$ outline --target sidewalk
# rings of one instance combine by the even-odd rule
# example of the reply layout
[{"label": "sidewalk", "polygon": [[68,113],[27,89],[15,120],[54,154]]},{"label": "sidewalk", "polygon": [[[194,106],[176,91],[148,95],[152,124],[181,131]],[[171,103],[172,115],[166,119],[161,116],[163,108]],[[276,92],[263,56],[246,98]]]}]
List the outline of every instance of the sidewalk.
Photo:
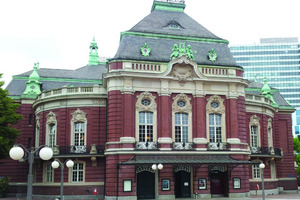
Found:
[{"label": "sidewalk", "polygon": [[[279,200],[277,199],[284,200],[296,199],[300,200],[300,194],[294,194],[296,193],[290,194],[289,194],[283,193],[285,194],[273,195],[269,195],[265,196],[265,199],[272,200]],[[254,196],[256,195],[248,197],[242,198],[212,198],[208,200],[231,200],[229,199],[238,200],[262,200],[262,196],[260,195]],[[26,198],[11,197],[9,198],[0,198],[0,200],[26,200]],[[76,200],[75,198],[74,200]]]}]

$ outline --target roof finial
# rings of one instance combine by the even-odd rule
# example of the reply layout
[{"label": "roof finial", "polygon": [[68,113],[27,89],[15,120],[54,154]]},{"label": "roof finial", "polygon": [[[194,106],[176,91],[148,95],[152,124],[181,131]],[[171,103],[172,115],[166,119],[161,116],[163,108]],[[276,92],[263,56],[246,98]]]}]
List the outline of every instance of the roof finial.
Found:
[{"label": "roof finial", "polygon": [[40,79],[40,77],[37,71],[38,68],[39,70],[39,62],[35,62],[37,63],[34,63],[33,70],[30,76],[29,75],[29,80],[30,81],[26,82],[26,89],[22,95],[20,96],[23,98],[33,98],[35,99],[41,92],[41,90],[40,85],[43,84],[39,81]]},{"label": "roof finial", "polygon": [[98,47],[96,41],[95,43],[95,38],[93,35],[93,40],[90,45],[90,47],[89,60],[88,65],[98,65],[100,64],[98,56],[98,51],[97,53]]}]

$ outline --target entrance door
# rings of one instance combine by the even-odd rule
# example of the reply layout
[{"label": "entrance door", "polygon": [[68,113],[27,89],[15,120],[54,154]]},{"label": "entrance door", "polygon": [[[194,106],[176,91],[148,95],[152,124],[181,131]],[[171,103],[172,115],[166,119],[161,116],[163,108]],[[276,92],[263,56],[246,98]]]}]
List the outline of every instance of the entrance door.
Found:
[{"label": "entrance door", "polygon": [[191,192],[190,177],[190,172],[182,171],[177,171],[175,175],[175,197],[177,198],[181,198],[185,197],[190,198],[191,196]]},{"label": "entrance door", "polygon": [[155,174],[148,171],[143,171],[137,174],[137,198],[140,199],[154,199],[155,197]]},{"label": "entrance door", "polygon": [[211,193],[212,197],[227,197],[228,195],[228,187],[227,172],[216,171],[212,171],[210,172],[211,184]]}]

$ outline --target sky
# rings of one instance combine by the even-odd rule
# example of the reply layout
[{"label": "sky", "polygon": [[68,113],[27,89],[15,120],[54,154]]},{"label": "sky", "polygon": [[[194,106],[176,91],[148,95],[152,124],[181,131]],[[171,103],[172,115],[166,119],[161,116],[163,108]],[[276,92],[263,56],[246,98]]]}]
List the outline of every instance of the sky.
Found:
[{"label": "sky", "polygon": [[[3,75],[1,80],[5,82],[4,88],[8,85],[12,76],[32,70],[35,62],[40,62],[40,68],[65,69],[76,69],[87,65],[89,56],[89,46],[94,36],[98,46],[98,53],[100,57],[113,57],[117,50],[120,38],[120,33],[130,29],[150,13],[153,0],[25,0],[2,0],[0,4],[0,71]],[[228,40],[230,45],[259,43],[259,38],[290,37],[300,37],[299,0],[185,0],[186,7],[184,12],[218,37]]]}]

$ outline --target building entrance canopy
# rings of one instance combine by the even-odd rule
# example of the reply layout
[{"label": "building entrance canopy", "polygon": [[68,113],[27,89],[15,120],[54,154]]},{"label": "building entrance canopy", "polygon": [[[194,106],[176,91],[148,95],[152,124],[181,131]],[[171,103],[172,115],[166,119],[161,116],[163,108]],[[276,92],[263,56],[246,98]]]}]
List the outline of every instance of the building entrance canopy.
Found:
[{"label": "building entrance canopy", "polygon": [[119,165],[136,165],[151,164],[155,163],[168,164],[181,164],[202,165],[213,165],[217,164],[228,165],[251,165],[260,164],[260,162],[251,161],[243,160],[238,160],[234,159],[229,155],[135,155],[134,157],[127,161],[119,163]]}]

